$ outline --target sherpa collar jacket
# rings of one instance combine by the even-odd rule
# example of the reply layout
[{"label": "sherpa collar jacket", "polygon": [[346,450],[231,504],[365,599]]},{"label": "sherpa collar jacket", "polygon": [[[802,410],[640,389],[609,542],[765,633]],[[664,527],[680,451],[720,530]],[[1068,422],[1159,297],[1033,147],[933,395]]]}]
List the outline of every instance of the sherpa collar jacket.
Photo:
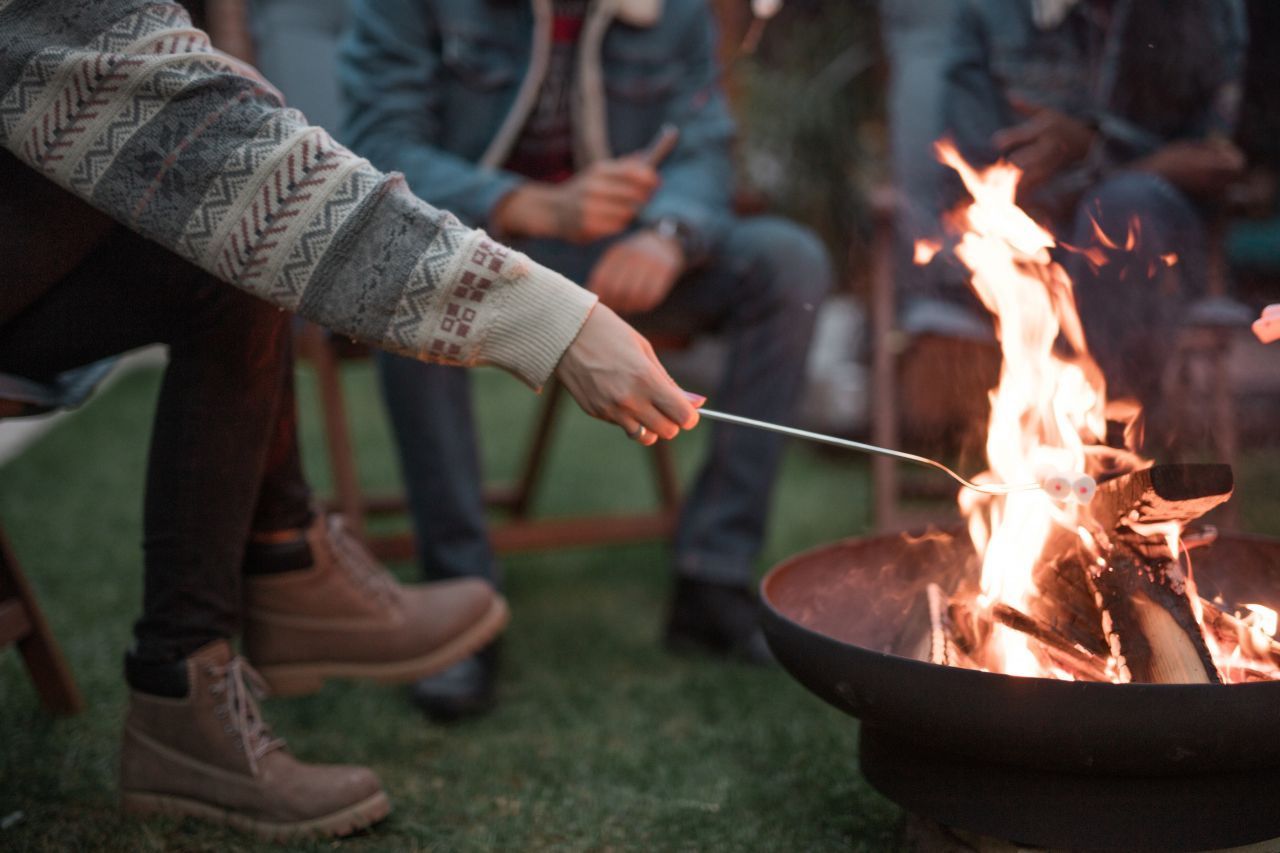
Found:
[{"label": "sherpa collar jacket", "polygon": [[[58,201],[64,207],[85,203],[237,287],[351,337],[419,358],[462,364],[494,363],[536,387],[547,380],[594,305],[595,296],[411,195],[401,175],[383,173],[282,104],[280,94],[254,70],[214,50],[177,4],[139,0],[0,0],[0,145],[27,167],[76,197]],[[4,213],[32,234],[79,219],[55,205],[42,210],[34,198],[8,199]],[[0,158],[0,179],[23,168],[8,156]],[[25,254],[39,256],[41,245],[28,241]],[[37,274],[8,268],[6,276]]]},{"label": "sherpa collar jacket", "polygon": [[[552,37],[552,0],[355,0],[348,15],[348,32],[339,51],[339,77],[347,107],[344,140],[380,168],[404,172],[413,191],[480,227],[488,223],[499,201],[524,179],[502,169],[534,104],[547,69]],[[720,86],[712,15],[705,0],[596,0],[590,5],[578,44],[573,99],[577,166],[645,149],[666,121],[681,129],[679,144],[661,166],[662,185],[638,218],[642,225],[668,218],[684,223],[698,255],[713,248],[728,222],[733,181],[730,147],[734,129]]]}]

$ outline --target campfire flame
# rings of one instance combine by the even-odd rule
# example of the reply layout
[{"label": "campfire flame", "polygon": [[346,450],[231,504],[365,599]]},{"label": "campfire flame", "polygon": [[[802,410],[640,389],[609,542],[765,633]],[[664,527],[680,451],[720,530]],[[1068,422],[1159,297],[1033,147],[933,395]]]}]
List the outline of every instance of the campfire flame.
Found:
[{"label": "campfire flame", "polygon": [[[1069,276],[1049,255],[1055,239],[1014,202],[1021,171],[1004,162],[979,173],[966,163],[948,142],[937,145],[938,159],[958,172],[974,201],[953,214],[950,223],[961,235],[954,254],[970,270],[973,289],[996,320],[1002,355],[1000,381],[990,395],[991,412],[986,445],[989,468],[981,480],[1000,482],[1042,481],[1053,472],[1087,472],[1085,443],[1098,444],[1105,433],[1105,384],[1100,370],[1088,355]],[[980,607],[1003,603],[1026,613],[1037,592],[1032,573],[1054,527],[1073,531],[1080,526],[1080,504],[1056,502],[1043,492],[1027,492],[995,497],[970,491],[959,497],[976,550],[982,558]],[[1029,647],[1026,635],[997,625],[986,656],[993,669],[1016,675],[1047,675],[1046,668]],[[1070,352],[1055,346],[1063,336]]]},{"label": "campfire flame", "polygon": [[[1052,235],[1015,204],[1021,171],[1004,161],[979,172],[969,165],[948,141],[934,146],[939,160],[957,171],[973,200],[947,217],[958,238],[953,253],[968,269],[973,290],[994,318],[1003,361],[999,381],[991,393],[986,449],[989,470],[974,479],[980,482],[1045,482],[1047,477],[1114,474],[1145,466],[1145,459],[1105,447],[1108,409],[1105,378],[1089,352],[1070,277],[1050,253],[1057,246]],[[1027,615],[1038,595],[1035,575],[1051,538],[1073,537],[1099,571],[1106,571],[1105,536],[1079,502],[1056,502],[1043,490],[994,496],[962,489],[958,501],[982,567],[976,607],[988,613],[1001,604]],[[1268,657],[1278,618],[1274,610],[1252,604],[1235,643],[1220,643],[1208,628],[1176,522],[1145,533],[1167,544],[1172,559],[1169,577],[1188,591],[1193,611],[1222,680],[1280,676]],[[1073,679],[1040,650],[1028,634],[995,621],[976,660],[982,668],[1013,675]],[[1109,235],[1094,221],[1095,246],[1063,247],[1099,267],[1118,253],[1134,251],[1141,239],[1141,223],[1134,218],[1123,235]],[[1130,673],[1104,610],[1101,631],[1111,642],[1112,655],[1099,667],[1112,682],[1130,681]],[[1139,410],[1127,401],[1109,413],[1126,412],[1127,436],[1140,433]],[[916,246],[917,263],[928,263],[940,247],[923,241]],[[1172,266],[1178,258],[1167,254],[1160,262]]]}]

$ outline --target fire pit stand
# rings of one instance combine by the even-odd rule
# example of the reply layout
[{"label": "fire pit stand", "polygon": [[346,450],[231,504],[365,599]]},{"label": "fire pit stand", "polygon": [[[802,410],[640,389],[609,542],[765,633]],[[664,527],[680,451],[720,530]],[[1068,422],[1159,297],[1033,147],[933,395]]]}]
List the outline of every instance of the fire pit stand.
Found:
[{"label": "fire pit stand", "polygon": [[864,727],[860,733],[860,767],[865,776],[880,792],[915,814],[925,815],[942,824],[984,835],[1054,849],[1136,851],[1199,851],[1239,846],[1280,836],[1276,805],[1280,800],[1280,769],[1184,776],[1138,777],[1075,774],[977,762],[922,750],[904,738],[875,727]]},{"label": "fire pit stand", "polygon": [[[795,678],[826,701],[862,720],[860,765],[869,782],[906,809],[949,826],[1032,845],[1080,850],[1201,850],[1242,845],[1280,837],[1280,681],[1239,684],[1113,684],[1016,677],[932,664],[904,656],[927,628],[923,589],[930,581],[952,589],[959,578],[976,570],[966,539],[940,534],[916,539],[893,536],[841,542],[794,557],[775,568],[762,583],[766,632],[777,659]],[[1227,601],[1274,603],[1280,596],[1280,541],[1224,535],[1213,546],[1197,550],[1195,569],[1202,590],[1210,597],[1221,592]]]}]

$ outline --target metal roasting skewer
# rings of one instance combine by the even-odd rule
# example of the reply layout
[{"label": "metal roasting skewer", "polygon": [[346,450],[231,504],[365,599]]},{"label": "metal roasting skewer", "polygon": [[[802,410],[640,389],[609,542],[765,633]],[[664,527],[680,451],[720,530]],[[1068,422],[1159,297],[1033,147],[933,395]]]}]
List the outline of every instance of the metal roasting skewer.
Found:
[{"label": "metal roasting skewer", "polygon": [[705,408],[698,408],[700,416],[713,420],[755,428],[871,454],[895,458],[940,470],[965,487],[978,492],[993,495],[1004,495],[1013,493],[1042,490],[1042,483],[1012,484],[978,484],[970,481],[938,461],[922,456],[828,435],[753,419]]}]

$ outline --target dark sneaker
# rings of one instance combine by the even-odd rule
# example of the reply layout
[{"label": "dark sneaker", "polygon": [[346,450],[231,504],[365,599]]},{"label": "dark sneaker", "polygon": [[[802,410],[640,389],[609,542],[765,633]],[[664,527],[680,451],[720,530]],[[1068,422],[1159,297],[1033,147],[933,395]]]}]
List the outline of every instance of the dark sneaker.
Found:
[{"label": "dark sneaker", "polygon": [[771,664],[773,659],[760,625],[760,604],[750,588],[699,581],[681,577],[677,579],[665,636],[666,645],[675,652],[701,652],[758,665]]},{"label": "dark sneaker", "polygon": [[448,723],[479,716],[491,711],[496,702],[495,680],[497,660],[496,646],[490,646],[478,654],[463,660],[441,673],[421,679],[410,687],[410,700],[429,717],[437,722]]}]

